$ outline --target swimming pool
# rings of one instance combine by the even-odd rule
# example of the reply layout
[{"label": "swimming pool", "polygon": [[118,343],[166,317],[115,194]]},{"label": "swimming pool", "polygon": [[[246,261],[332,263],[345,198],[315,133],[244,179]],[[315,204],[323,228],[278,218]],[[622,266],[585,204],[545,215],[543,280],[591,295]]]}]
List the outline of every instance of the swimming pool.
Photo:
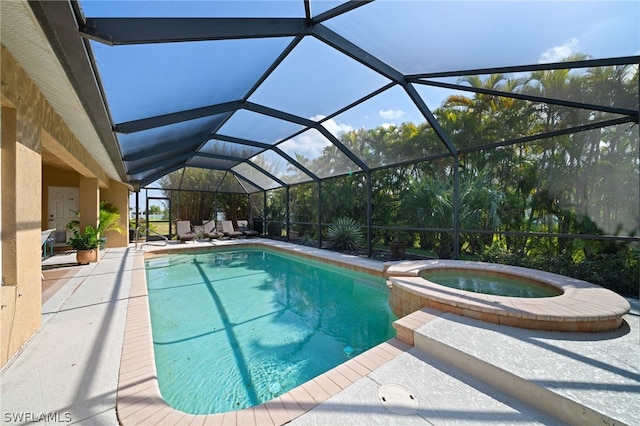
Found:
[{"label": "swimming pool", "polygon": [[146,269],[156,365],[160,390],[165,401],[178,410],[193,414],[215,413],[236,410],[260,404],[284,393],[356,355],[394,336],[392,323],[396,318],[388,306],[388,291],[383,278],[324,264],[319,262],[262,249],[242,249],[161,256],[147,260]]}]

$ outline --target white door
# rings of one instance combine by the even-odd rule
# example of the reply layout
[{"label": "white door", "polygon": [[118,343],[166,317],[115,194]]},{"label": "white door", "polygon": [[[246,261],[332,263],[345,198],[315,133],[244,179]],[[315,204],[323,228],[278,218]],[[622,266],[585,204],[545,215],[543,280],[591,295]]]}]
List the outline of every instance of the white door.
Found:
[{"label": "white door", "polygon": [[55,245],[65,245],[70,237],[70,233],[66,230],[66,226],[70,221],[78,219],[77,213],[79,209],[79,188],[67,187],[49,187],[49,199],[48,204],[49,220],[49,224],[48,228],[57,228],[54,234],[56,239]]}]

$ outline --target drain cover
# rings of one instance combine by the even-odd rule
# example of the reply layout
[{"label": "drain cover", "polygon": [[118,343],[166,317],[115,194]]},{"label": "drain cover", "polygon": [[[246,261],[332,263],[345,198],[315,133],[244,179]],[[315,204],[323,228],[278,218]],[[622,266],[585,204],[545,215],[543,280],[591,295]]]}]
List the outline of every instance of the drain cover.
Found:
[{"label": "drain cover", "polygon": [[407,389],[399,385],[393,384],[385,384],[380,387],[378,393],[379,400],[386,409],[394,413],[404,415],[416,413],[418,408],[418,402],[415,396]]}]

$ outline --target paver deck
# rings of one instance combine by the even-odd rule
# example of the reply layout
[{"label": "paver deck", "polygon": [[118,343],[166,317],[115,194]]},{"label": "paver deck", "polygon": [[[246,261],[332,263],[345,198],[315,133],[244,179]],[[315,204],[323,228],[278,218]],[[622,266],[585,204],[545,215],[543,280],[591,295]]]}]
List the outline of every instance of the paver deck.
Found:
[{"label": "paver deck", "polygon": [[617,424],[640,425],[640,419],[640,319],[637,301],[635,307],[618,330],[600,333],[563,333],[517,328],[479,321],[474,319],[445,313],[417,328],[414,337],[416,347],[432,355],[447,359],[450,364],[464,371],[472,372],[477,377],[550,412],[572,424]]}]

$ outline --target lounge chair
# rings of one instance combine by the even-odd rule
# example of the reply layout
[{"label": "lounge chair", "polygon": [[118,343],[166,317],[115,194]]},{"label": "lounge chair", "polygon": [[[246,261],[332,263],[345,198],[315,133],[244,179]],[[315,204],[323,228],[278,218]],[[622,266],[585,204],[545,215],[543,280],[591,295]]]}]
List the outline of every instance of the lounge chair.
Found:
[{"label": "lounge chair", "polygon": [[237,229],[243,233],[246,237],[259,236],[259,232],[251,229],[249,228],[247,220],[238,220],[236,221],[237,225]]},{"label": "lounge chair", "polygon": [[195,240],[196,236],[191,229],[191,225],[189,221],[177,221],[176,225],[177,229],[177,236],[180,242],[191,241]]},{"label": "lounge chair", "polygon": [[222,227],[223,234],[228,237],[232,238],[236,238],[243,235],[243,233],[235,230],[231,221],[229,220],[225,220],[220,222]]},{"label": "lounge chair", "polygon": [[212,220],[204,220],[202,221],[203,225],[203,234],[205,238],[211,239],[215,239],[219,238],[224,235],[220,233],[216,230],[215,222]]}]

